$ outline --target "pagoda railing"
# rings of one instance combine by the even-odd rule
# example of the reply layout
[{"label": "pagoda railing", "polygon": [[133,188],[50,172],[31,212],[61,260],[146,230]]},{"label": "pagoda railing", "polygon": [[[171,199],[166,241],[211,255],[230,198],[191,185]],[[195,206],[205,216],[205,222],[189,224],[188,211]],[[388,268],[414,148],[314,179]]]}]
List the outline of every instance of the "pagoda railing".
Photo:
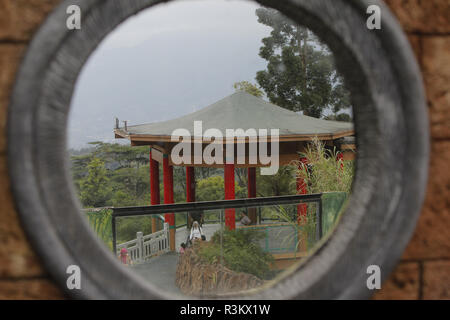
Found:
[{"label": "pagoda railing", "polygon": [[[137,239],[117,245],[116,242],[116,218],[143,216],[160,215],[165,213],[184,214],[203,212],[214,210],[218,210],[222,212],[226,209],[243,209],[244,211],[249,208],[278,207],[284,205],[288,205],[295,206],[306,203],[315,203],[315,222],[314,239],[316,241],[322,237],[322,194],[307,194],[305,195],[296,195],[256,198],[252,198],[229,200],[225,200],[198,202],[191,202],[171,204],[165,204],[146,206],[142,206],[113,208],[112,219],[113,252],[118,253],[118,248],[127,243],[133,252],[130,256],[142,257],[141,260],[150,257],[146,252],[143,256],[139,255],[139,250],[145,250],[135,245]],[[169,246],[168,240],[166,245]],[[160,250],[166,250],[166,246],[165,248]],[[220,216],[223,218],[223,214]]]}]

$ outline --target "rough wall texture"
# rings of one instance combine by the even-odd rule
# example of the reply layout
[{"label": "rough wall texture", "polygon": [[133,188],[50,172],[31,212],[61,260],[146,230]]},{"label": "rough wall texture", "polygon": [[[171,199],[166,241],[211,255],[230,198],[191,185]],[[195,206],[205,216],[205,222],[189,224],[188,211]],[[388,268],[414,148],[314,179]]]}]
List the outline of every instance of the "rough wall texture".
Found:
[{"label": "rough wall texture", "polygon": [[22,54],[34,32],[48,13],[59,1],[55,0],[0,0],[0,131],[0,243],[3,243],[0,247],[0,299],[35,299],[62,298],[61,292],[48,278],[39,261],[26,239],[24,232],[21,227],[12,199],[6,161],[6,119],[9,96],[15,76]]},{"label": "rough wall texture", "polygon": [[[386,2],[397,16],[408,35],[416,54],[422,70],[427,92],[432,138],[432,152],[427,197],[415,234],[404,254],[402,261],[379,292],[375,294],[374,299],[450,299],[450,196],[450,89],[450,0],[387,0]],[[60,0],[0,0],[0,193],[0,273],[0,299],[30,298],[35,299],[63,298],[62,294],[48,278],[39,261],[26,239],[13,204],[6,164],[6,135],[5,131],[8,100],[15,74],[22,54],[34,32],[51,9],[58,4]]]},{"label": "rough wall texture", "polygon": [[414,235],[403,256],[402,260],[380,291],[375,294],[374,299],[450,299],[450,171],[450,92],[449,88],[450,80],[450,0],[387,0],[386,2],[391,8],[399,20],[408,35],[421,67],[426,89],[432,140],[428,187],[425,203]]}]

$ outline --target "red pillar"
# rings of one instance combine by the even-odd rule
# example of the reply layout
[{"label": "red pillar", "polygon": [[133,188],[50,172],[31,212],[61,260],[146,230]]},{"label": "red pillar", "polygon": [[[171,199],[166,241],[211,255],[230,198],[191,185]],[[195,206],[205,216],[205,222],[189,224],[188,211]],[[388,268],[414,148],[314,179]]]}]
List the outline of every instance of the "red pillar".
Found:
[{"label": "red pillar", "polygon": [[[224,164],[224,171],[225,193],[225,200],[235,199],[235,183],[234,168],[234,164]],[[235,208],[231,209],[225,209],[225,227],[231,230],[235,230]]]},{"label": "red pillar", "polygon": [[189,202],[195,202],[195,174],[194,167],[186,167],[186,201]]},{"label": "red pillar", "polygon": [[[194,202],[196,201],[195,192],[195,168],[193,167],[186,167],[186,201],[189,202]],[[193,220],[190,214],[188,214],[187,220],[188,228],[190,228],[193,222]]]},{"label": "red pillar", "polygon": [[[307,204],[299,204],[297,207],[297,217],[298,223],[302,223],[302,224],[306,222],[307,210]],[[307,194],[307,187],[306,183],[304,179],[298,176],[296,181],[297,187],[297,194]],[[305,170],[305,168],[307,164],[307,158],[303,157],[299,160],[303,165],[299,165],[299,170]]]},{"label": "red pillar", "polygon": [[248,179],[248,198],[255,198],[256,196],[256,168],[254,167],[250,167],[247,169]]},{"label": "red pillar", "polygon": [[342,152],[338,152],[336,159],[336,161],[340,162],[340,167],[342,171],[343,169],[343,165],[344,167],[343,160],[343,156]]},{"label": "red pillar", "polygon": [[173,184],[173,166],[169,166],[168,156],[164,154],[163,163],[163,171],[164,193],[164,202],[165,204],[169,204],[174,203]]},{"label": "red pillar", "polygon": [[[163,159],[163,172],[164,194],[164,203],[169,204],[174,203],[173,182],[173,166],[170,166],[169,163],[168,155],[164,154]],[[165,222],[169,224],[170,239],[169,244],[170,242],[170,249],[175,252],[175,217],[174,213],[166,213],[164,217],[165,217]]]},{"label": "red pillar", "polygon": [[[155,160],[152,159],[152,149],[150,148],[149,160],[150,164],[150,183],[151,201],[151,205],[155,205],[160,204],[160,200],[159,179],[159,163]],[[152,232],[156,232],[157,230],[157,219],[153,217],[152,218]]]},{"label": "red pillar", "polygon": [[152,159],[152,153],[150,149],[150,183],[151,201],[151,205],[161,204],[160,203],[160,199],[159,180],[159,163],[155,160]]},{"label": "red pillar", "polygon": [[[256,168],[254,167],[250,167],[247,169],[248,181],[248,186],[247,184],[248,192],[248,198],[255,198],[256,196]],[[249,208],[248,211],[248,215],[253,224],[257,223],[257,219],[256,208]]]}]

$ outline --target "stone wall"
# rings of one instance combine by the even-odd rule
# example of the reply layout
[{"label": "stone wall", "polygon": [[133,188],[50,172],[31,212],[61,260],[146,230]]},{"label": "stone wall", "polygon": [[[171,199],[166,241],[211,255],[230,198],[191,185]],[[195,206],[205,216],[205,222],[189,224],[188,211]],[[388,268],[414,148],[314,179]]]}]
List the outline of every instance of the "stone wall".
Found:
[{"label": "stone wall", "polygon": [[62,294],[48,277],[39,260],[27,240],[18,219],[12,198],[7,170],[6,157],[6,122],[8,101],[17,68],[24,50],[33,34],[50,10],[60,2],[56,0],[0,0],[0,131],[0,260],[0,299],[38,299],[61,298]]},{"label": "stone wall", "polygon": [[402,260],[383,287],[373,298],[378,299],[450,299],[450,146],[450,12],[450,2],[446,0],[387,0],[386,2],[396,15],[408,36],[415,52],[421,68],[426,89],[431,131],[431,154],[428,185],[425,203],[414,235],[403,255]]},{"label": "stone wall", "polygon": [[[387,0],[386,2],[397,16],[409,37],[421,67],[427,91],[432,140],[432,153],[426,201],[415,233],[410,244],[404,254],[401,262],[380,291],[375,295],[375,299],[435,299],[450,298],[450,172],[450,94],[449,90],[450,76],[450,2],[446,0]],[[60,0],[0,0],[0,182],[0,299],[30,298],[35,299],[62,298],[62,294],[48,277],[27,240],[19,222],[12,198],[6,164],[6,118],[9,96],[17,68],[24,50],[36,29],[51,9],[58,4]]]}]

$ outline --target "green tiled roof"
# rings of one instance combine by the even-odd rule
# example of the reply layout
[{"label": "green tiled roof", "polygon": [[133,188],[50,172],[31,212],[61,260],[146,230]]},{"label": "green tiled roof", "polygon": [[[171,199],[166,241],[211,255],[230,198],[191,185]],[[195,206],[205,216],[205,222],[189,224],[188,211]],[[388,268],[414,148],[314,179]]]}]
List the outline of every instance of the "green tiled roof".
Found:
[{"label": "green tiled roof", "polygon": [[174,119],[155,123],[127,126],[127,133],[133,135],[141,135],[170,136],[175,129],[184,128],[189,130],[193,135],[193,129],[194,121],[202,121],[202,126],[203,132],[210,128],[215,128],[220,130],[225,134],[225,129],[279,129],[280,136],[337,134],[353,130],[353,124],[351,123],[332,121],[314,118],[298,114],[292,111],[282,108],[242,91],[239,91],[211,105],[190,114]]}]

